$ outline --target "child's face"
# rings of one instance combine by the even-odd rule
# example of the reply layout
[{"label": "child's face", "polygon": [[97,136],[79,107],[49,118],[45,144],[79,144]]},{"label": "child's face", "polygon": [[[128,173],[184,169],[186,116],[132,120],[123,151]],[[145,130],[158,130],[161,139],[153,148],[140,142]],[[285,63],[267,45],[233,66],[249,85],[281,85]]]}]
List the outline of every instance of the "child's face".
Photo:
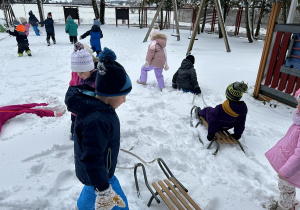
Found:
[{"label": "child's face", "polygon": [[77,72],[78,76],[83,79],[85,80],[89,78],[91,76],[91,72],[90,71],[88,72]]},{"label": "child's face", "polygon": [[125,103],[126,99],[126,96],[128,95],[122,95],[124,96],[109,97],[109,99],[108,104],[115,109],[117,109],[121,104]]}]

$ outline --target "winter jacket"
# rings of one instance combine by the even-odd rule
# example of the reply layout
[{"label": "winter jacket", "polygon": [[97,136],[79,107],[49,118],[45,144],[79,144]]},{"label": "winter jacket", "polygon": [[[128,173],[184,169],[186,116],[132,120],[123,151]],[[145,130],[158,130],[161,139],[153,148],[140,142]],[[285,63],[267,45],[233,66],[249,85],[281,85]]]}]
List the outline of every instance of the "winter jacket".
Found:
[{"label": "winter jacket", "polygon": [[199,87],[197,79],[196,71],[195,71],[193,63],[189,60],[188,59],[184,59],[182,62],[180,67],[174,75],[172,81],[173,84],[176,84],[178,89],[182,89],[194,91],[196,88],[200,88]]},{"label": "winter jacket", "polygon": [[163,48],[167,47],[166,46],[166,42],[167,38],[166,35],[158,33],[158,34],[153,35],[151,38],[151,40],[156,40],[155,50],[150,48],[151,43],[148,47],[148,49],[146,57],[146,61],[148,61],[150,65],[163,69],[165,64],[166,60],[165,54]]},{"label": "winter jacket", "polygon": [[234,134],[237,135],[242,135],[243,132],[245,128],[245,124],[247,112],[247,107],[244,101],[231,101],[227,99],[223,104],[218,104],[215,108],[209,107],[207,107],[203,109],[199,112],[199,115],[205,118],[208,123],[208,134],[213,135],[219,131],[222,131],[234,128]]},{"label": "winter jacket", "polygon": [[28,43],[28,41],[25,31],[25,27],[21,24],[17,26],[13,32],[9,31],[8,32],[10,35],[15,36],[16,36],[16,39],[18,43]]},{"label": "winter jacket", "polygon": [[78,28],[77,22],[76,24],[73,19],[68,19],[66,24],[65,29],[66,33],[68,33],[70,37],[71,36],[77,36],[78,34],[77,30]]},{"label": "winter jacket", "polygon": [[68,110],[75,113],[77,115],[74,128],[75,134],[74,148],[75,168],[77,178],[85,185],[96,187],[98,190],[102,191],[108,188],[109,184],[109,179],[113,177],[115,171],[120,144],[120,123],[117,115],[114,109],[109,105],[94,97],[86,95],[81,92],[85,89],[92,91],[95,90],[86,85],[81,85],[79,86],[70,86],[66,94],[65,101]]},{"label": "winter jacket", "polygon": [[47,18],[47,19],[41,22],[38,23],[41,24],[45,24],[45,26],[46,32],[51,34],[55,33],[54,28],[54,22],[52,18]]},{"label": "winter jacket", "polygon": [[52,117],[54,116],[54,112],[50,110],[34,109],[32,108],[39,106],[46,106],[49,104],[43,103],[34,103],[30,104],[12,105],[8,106],[0,107],[0,131],[1,131],[3,124],[8,120],[18,115],[25,113],[35,114],[41,117]]},{"label": "winter jacket", "polygon": [[300,114],[296,108],[293,112],[293,123],[288,130],[284,137],[279,140],[275,146],[265,153],[265,155],[273,168],[278,173],[290,184],[296,187],[300,188]]},{"label": "winter jacket", "polygon": [[36,18],[34,14],[30,13],[29,14],[29,21],[28,22],[33,26],[38,26],[38,24],[39,20]]},{"label": "winter jacket", "polygon": [[83,34],[81,36],[82,39],[87,38],[85,37],[90,36],[90,40],[91,48],[93,51],[94,52],[98,51],[102,51],[101,46],[101,44],[100,39],[103,38],[103,34],[101,28],[99,26],[95,25],[93,25],[91,29],[92,30],[89,30]]},{"label": "winter jacket", "polygon": [[69,81],[69,86],[71,86],[84,85],[82,84],[89,85],[91,87],[95,88],[95,84],[97,72],[96,70],[94,71],[93,71],[90,77],[84,80],[85,79],[80,78],[76,72],[72,72],[72,76],[70,82]]}]

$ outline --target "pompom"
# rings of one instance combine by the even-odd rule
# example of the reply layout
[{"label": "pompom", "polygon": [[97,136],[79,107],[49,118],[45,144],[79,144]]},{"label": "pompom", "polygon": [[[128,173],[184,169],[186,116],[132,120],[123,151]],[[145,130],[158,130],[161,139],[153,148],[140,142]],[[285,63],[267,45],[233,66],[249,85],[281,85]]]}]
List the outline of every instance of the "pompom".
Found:
[{"label": "pompom", "polygon": [[246,93],[248,89],[248,85],[243,82],[245,81],[243,81],[239,83],[238,82],[235,88],[240,91],[245,93],[245,91]]},{"label": "pompom", "polygon": [[105,47],[101,53],[100,52],[98,59],[99,57],[99,62],[105,62],[103,63],[109,62],[111,63],[115,61],[116,59],[117,58],[115,53],[110,49]]},{"label": "pompom", "polygon": [[75,44],[74,45],[74,52],[76,52],[76,51],[84,49],[84,45],[82,43],[78,42]]}]

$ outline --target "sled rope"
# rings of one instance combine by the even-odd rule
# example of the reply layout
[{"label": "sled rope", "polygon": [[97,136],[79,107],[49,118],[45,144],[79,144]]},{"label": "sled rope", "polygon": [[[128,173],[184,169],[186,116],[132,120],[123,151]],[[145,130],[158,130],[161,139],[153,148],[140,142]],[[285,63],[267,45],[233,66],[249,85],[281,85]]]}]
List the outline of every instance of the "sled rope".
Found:
[{"label": "sled rope", "polygon": [[[142,163],[146,164],[150,164],[157,160],[157,158],[154,159],[148,162],[142,159],[142,158],[135,154],[129,151],[133,149],[133,147],[132,147],[128,150],[127,150],[120,148],[120,150],[133,156],[140,160]],[[115,168],[124,169],[134,169],[135,167],[135,165],[131,167],[126,167],[118,166]]]},{"label": "sled rope", "polygon": [[[206,108],[207,106],[207,105],[205,101],[202,93],[201,94],[201,95],[203,102],[205,105]],[[195,106],[194,102],[197,95],[194,95],[192,102],[192,105]]]},{"label": "sled rope", "polygon": [[5,37],[0,39],[0,41],[1,41],[5,39],[11,35],[9,35]]}]

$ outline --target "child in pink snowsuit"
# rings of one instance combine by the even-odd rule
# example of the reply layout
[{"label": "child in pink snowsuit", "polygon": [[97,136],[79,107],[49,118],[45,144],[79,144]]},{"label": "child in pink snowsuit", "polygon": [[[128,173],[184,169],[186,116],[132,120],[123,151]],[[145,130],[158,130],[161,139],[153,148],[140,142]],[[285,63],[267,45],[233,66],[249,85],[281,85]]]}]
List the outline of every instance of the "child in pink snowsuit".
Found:
[{"label": "child in pink snowsuit", "polygon": [[137,83],[141,84],[146,85],[147,79],[147,72],[151,70],[154,70],[158,85],[161,90],[165,87],[164,80],[162,73],[163,69],[168,70],[169,68],[167,64],[167,60],[166,45],[167,38],[165,34],[160,33],[158,29],[156,27],[155,30],[154,28],[150,34],[151,40],[150,46],[149,44],[148,49],[148,50],[146,58],[146,63],[142,66],[140,79],[137,80]]},{"label": "child in pink snowsuit", "polygon": [[25,29],[25,33],[28,38],[29,34],[29,31],[30,25],[24,17],[21,17],[19,18],[21,23],[22,23],[23,26],[24,24]]},{"label": "child in pink snowsuit", "polygon": [[280,192],[280,197],[278,202],[271,207],[271,209],[278,210],[290,210],[294,209],[295,203],[296,190],[295,187],[300,188],[300,89],[296,91],[295,96],[298,102],[297,108],[293,112],[293,123],[283,138],[279,140],[275,146],[265,153],[265,155],[269,161],[271,165],[278,174],[279,179],[278,183],[278,187]]}]

